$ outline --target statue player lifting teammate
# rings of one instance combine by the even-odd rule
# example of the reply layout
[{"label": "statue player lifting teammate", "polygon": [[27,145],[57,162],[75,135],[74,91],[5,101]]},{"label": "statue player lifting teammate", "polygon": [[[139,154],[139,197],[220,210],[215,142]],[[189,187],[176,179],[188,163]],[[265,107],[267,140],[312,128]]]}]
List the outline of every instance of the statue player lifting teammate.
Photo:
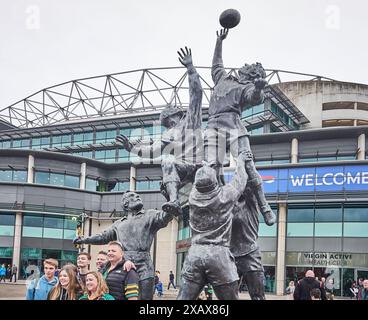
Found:
[{"label": "statue player lifting teammate", "polygon": [[[239,78],[227,74],[223,66],[222,53],[222,43],[228,34],[228,29],[223,29],[217,33],[217,38],[212,65],[212,77],[215,84],[214,90],[210,100],[208,124],[205,133],[205,157],[209,164],[220,170],[223,164],[226,151],[230,150],[235,158],[242,152],[251,152],[249,140],[249,133],[240,119],[240,114],[244,108],[261,103],[263,100],[263,89],[267,83],[265,79],[265,71],[260,63],[250,65],[246,64],[238,70]],[[245,164],[247,173],[249,177],[248,183],[251,185],[255,195],[266,224],[271,225],[275,223],[276,217],[269,206],[265,197],[261,178],[255,167],[252,156]],[[225,140],[224,146],[220,143]]]},{"label": "statue player lifting teammate", "polygon": [[163,175],[163,192],[169,202],[163,204],[162,209],[168,211],[181,212],[178,197],[178,189],[188,181],[193,181],[196,170],[200,167],[203,159],[203,140],[201,131],[202,115],[201,105],[202,103],[202,88],[198,74],[193,66],[191,50],[186,47],[179,52],[179,61],[187,68],[189,83],[189,106],[186,115],[183,115],[182,110],[174,106],[169,105],[161,112],[160,117],[161,123],[166,129],[161,138],[149,146],[141,146],[138,140],[135,144],[131,142],[123,135],[117,136],[116,141],[128,151],[135,153],[142,157],[156,158],[162,155],[162,160],[161,164]]}]

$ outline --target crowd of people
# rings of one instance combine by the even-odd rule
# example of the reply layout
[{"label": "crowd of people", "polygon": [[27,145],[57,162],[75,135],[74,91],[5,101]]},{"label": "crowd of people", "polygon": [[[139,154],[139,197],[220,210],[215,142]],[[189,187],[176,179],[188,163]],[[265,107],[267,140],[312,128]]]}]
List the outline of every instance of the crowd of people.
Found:
[{"label": "crowd of people", "polygon": [[[69,263],[58,269],[58,261],[52,258],[44,260],[43,265],[44,276],[30,280],[27,285],[26,300],[139,300],[139,277],[132,262],[124,259],[124,251],[122,245],[116,241],[111,241],[108,246],[108,252],[100,251],[97,256],[95,264],[98,271],[90,271],[91,257],[89,253],[81,252],[77,257],[76,265]],[[286,289],[287,300],[334,300],[334,282],[332,278],[326,280],[323,276],[320,281],[311,269],[305,273],[305,277],[297,282],[290,281]],[[368,279],[359,278],[357,282],[353,282],[350,289],[350,295],[352,299],[363,300],[368,300]],[[17,267],[3,264],[0,268],[0,282],[7,279],[16,281]],[[211,285],[207,283],[197,300],[212,300],[213,290]],[[160,270],[155,272],[155,290],[160,298],[163,294],[163,285],[160,279]],[[167,290],[172,286],[176,289],[174,273],[170,271]]]},{"label": "crowd of people", "polygon": [[80,253],[77,258],[76,265],[69,263],[58,270],[58,261],[54,259],[47,259],[43,262],[44,270],[44,274],[42,277],[33,279],[27,284],[26,300],[137,300],[139,297],[139,278],[133,263],[124,259],[124,251],[122,246],[118,241],[113,241],[109,243],[107,252],[100,251],[96,260],[96,267],[99,271],[89,271],[89,267],[91,262],[91,256],[85,252]]},{"label": "crowd of people", "polygon": [[0,284],[2,280],[4,282],[6,282],[6,278],[7,280],[8,278],[9,282],[12,282],[14,278],[14,282],[18,281],[17,280],[17,275],[18,269],[16,265],[14,264],[12,267],[9,263],[7,267],[6,264],[2,264],[0,267]]},{"label": "crowd of people", "polygon": [[[334,283],[333,279],[328,279],[328,282],[323,276],[320,280],[317,278],[312,270],[308,270],[306,273],[304,278],[298,281],[296,285],[294,281],[290,281],[288,286],[286,289],[287,299],[292,300],[334,300]],[[358,280],[358,285],[354,281],[349,291],[351,292],[350,297],[359,300],[368,300],[368,279],[362,279],[362,278]]]}]

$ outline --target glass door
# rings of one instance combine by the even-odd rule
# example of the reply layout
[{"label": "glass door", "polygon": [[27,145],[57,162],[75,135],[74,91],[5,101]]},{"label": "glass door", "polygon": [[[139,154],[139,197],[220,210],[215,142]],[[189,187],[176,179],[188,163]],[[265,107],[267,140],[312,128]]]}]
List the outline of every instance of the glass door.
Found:
[{"label": "glass door", "polygon": [[357,269],[354,271],[356,271],[356,275],[355,279],[358,281],[358,279],[362,278],[364,279],[368,279],[368,270],[361,269]]}]

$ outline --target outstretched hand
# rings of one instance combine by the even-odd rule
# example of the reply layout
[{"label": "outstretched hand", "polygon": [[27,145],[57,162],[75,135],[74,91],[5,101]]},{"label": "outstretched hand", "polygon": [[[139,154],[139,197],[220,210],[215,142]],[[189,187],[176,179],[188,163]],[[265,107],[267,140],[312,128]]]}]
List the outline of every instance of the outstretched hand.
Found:
[{"label": "outstretched hand", "polygon": [[119,146],[120,145],[129,152],[133,147],[133,145],[126,136],[122,135],[118,135],[116,138],[116,142]]},{"label": "outstretched hand", "polygon": [[179,61],[186,67],[187,67],[193,64],[192,61],[191,49],[189,49],[186,47],[185,46],[185,51],[182,47],[179,52],[178,50],[177,52],[179,56]]},{"label": "outstretched hand", "polygon": [[217,39],[222,41],[226,39],[227,35],[228,35],[229,29],[224,28],[224,29],[219,30],[221,31],[216,31],[217,37]]},{"label": "outstretched hand", "polygon": [[269,83],[264,79],[262,78],[258,78],[254,80],[254,84],[256,88],[256,89],[261,90]]}]

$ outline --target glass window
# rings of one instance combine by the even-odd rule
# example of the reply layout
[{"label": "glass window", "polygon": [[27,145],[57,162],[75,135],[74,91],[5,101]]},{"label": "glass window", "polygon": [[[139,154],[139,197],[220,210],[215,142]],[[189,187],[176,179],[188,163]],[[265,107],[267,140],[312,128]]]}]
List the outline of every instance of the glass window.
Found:
[{"label": "glass window", "polygon": [[0,236],[14,236],[14,225],[12,226],[4,225],[0,225]]},{"label": "glass window", "polygon": [[137,128],[132,128],[130,134],[130,136],[135,138],[143,136],[142,135],[142,128],[140,127],[135,127]]},{"label": "glass window", "polygon": [[27,171],[14,170],[13,173],[13,181],[24,182],[28,181],[27,180]]},{"label": "glass window", "polygon": [[318,221],[342,221],[342,208],[340,207],[316,207],[315,212],[315,219],[316,223]]},{"label": "glass window", "polygon": [[123,149],[119,149],[119,160],[128,161],[129,159],[129,154],[130,154],[127,150]]},{"label": "glass window", "polygon": [[23,248],[21,251],[21,257],[24,259],[41,259],[42,257],[42,253],[41,249],[37,248]]},{"label": "glass window", "polygon": [[275,224],[271,226],[269,226],[264,223],[260,223],[259,225],[259,229],[258,233],[259,237],[276,237],[277,233],[277,224]]},{"label": "glass window", "polygon": [[103,142],[101,140],[105,141],[106,137],[106,131],[97,131],[96,134],[96,142],[101,142],[99,141]]},{"label": "glass window", "polygon": [[35,174],[35,183],[46,184],[50,184],[50,174],[51,173],[47,172],[36,171]]},{"label": "glass window", "polygon": [[2,146],[5,150],[6,149],[10,148],[11,144],[11,141],[4,141],[2,142]]},{"label": "glass window", "polygon": [[57,136],[53,136],[52,139],[52,147],[61,147],[62,137],[63,136],[59,135]]},{"label": "glass window", "polygon": [[43,218],[42,216],[30,215],[24,215],[23,220],[23,226],[38,227],[43,227]]},{"label": "glass window", "polygon": [[20,148],[21,146],[21,140],[13,140],[12,147],[15,148]]},{"label": "glass window", "polygon": [[12,170],[0,170],[0,181],[12,181]]},{"label": "glass window", "polygon": [[105,150],[99,150],[95,151],[95,159],[104,159],[105,157]]},{"label": "glass window", "polygon": [[83,133],[76,133],[78,134],[74,134],[73,138],[74,140],[74,144],[78,144],[78,142],[83,142]]},{"label": "glass window", "polygon": [[299,162],[302,163],[316,162],[319,160],[316,158],[301,158],[300,157]]},{"label": "glass window", "polygon": [[262,125],[261,127],[255,128],[249,130],[249,133],[253,135],[256,134],[260,134],[264,132],[264,129]]},{"label": "glass window", "polygon": [[313,222],[314,220],[314,209],[312,208],[294,207],[290,206],[288,207],[287,220],[289,222],[309,222],[309,221]]},{"label": "glass window", "polygon": [[105,157],[107,159],[112,159],[113,161],[114,162],[115,162],[115,158],[116,150],[114,149],[110,150],[106,150]]},{"label": "glass window", "polygon": [[50,146],[51,138],[50,136],[46,137],[42,137],[41,140],[41,145],[44,147],[48,147]]},{"label": "glass window", "polygon": [[64,186],[64,176],[66,175],[62,174],[54,173],[50,173],[50,183],[51,185]]},{"label": "glass window", "polygon": [[64,229],[66,229],[75,230],[77,226],[77,223],[78,217],[65,217],[64,224]]},{"label": "glass window", "polygon": [[76,145],[89,144],[93,143],[93,132],[86,132],[84,133],[80,133],[74,134],[74,144]]},{"label": "glass window", "polygon": [[63,237],[63,229],[45,228],[44,227],[44,232],[43,237],[46,238],[62,239]]},{"label": "glass window", "polygon": [[131,132],[131,128],[124,128],[120,129],[120,134],[124,135],[125,136],[129,137]]},{"label": "glass window", "polygon": [[68,135],[63,135],[62,138],[62,146],[67,146],[71,145],[71,134],[66,134]]},{"label": "glass window", "polygon": [[7,225],[14,226],[15,224],[15,215],[13,214],[8,214],[0,213],[0,225]]},{"label": "glass window", "polygon": [[359,222],[368,221],[368,207],[358,206],[349,206],[344,208],[344,221],[355,221]]},{"label": "glass window", "polygon": [[106,132],[106,137],[107,141],[111,139],[112,139],[114,142],[117,134],[117,131],[115,130],[109,130],[107,131]]},{"label": "glass window", "polygon": [[95,191],[97,190],[97,181],[93,179],[87,178],[86,179],[86,190]]},{"label": "glass window", "polygon": [[63,228],[64,223],[63,218],[51,217],[45,217],[44,220],[44,227],[47,228]]},{"label": "glass window", "polygon": [[45,249],[43,249],[42,252],[42,259],[52,258],[57,260],[61,260],[61,250]]},{"label": "glass window", "polygon": [[264,104],[260,104],[252,107],[253,111],[253,115],[255,115],[260,114],[264,112]]},{"label": "glass window", "polygon": [[160,180],[153,180],[155,181],[150,181],[150,190],[160,190]]},{"label": "glass window", "polygon": [[75,188],[79,188],[80,186],[79,176],[65,175],[65,179],[64,184],[65,186]]},{"label": "glass window", "polygon": [[302,237],[312,237],[313,235],[313,223],[287,223],[287,236],[290,237],[295,237],[293,236]]},{"label": "glass window", "polygon": [[42,228],[40,227],[31,227],[23,226],[23,237],[37,237],[42,238]]},{"label": "glass window", "polygon": [[86,132],[85,134],[84,132],[83,139],[84,144],[89,144],[93,143],[93,132]]},{"label": "glass window", "polygon": [[71,262],[75,263],[75,262],[77,259],[78,252],[74,251],[62,251],[62,254],[61,259],[63,260],[67,260]]},{"label": "glass window", "polygon": [[70,230],[64,229],[64,234],[63,238],[66,239],[68,239],[73,240],[76,236],[76,230]]},{"label": "glass window", "polygon": [[344,237],[368,237],[368,223],[366,222],[345,222],[344,225]]},{"label": "glass window", "polygon": [[3,258],[12,258],[13,256],[13,248],[9,247],[0,247],[0,257]]},{"label": "glass window", "polygon": [[318,237],[341,237],[342,235],[342,223],[329,223],[323,222],[325,223],[315,223],[315,236]]},{"label": "glass window", "polygon": [[139,190],[149,190],[149,181],[137,181],[136,184],[136,189]]}]

